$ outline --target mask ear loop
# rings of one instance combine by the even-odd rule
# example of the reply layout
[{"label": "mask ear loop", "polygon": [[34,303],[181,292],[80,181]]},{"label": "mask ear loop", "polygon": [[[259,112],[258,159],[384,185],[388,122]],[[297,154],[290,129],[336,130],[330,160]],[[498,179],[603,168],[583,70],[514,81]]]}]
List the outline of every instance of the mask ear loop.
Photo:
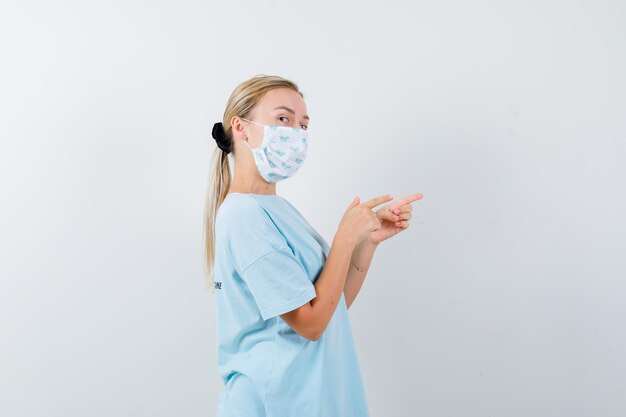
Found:
[{"label": "mask ear loop", "polygon": [[241,117],[242,120],[246,120],[248,122],[256,124],[260,126],[264,126],[260,124],[248,119]]},{"label": "mask ear loop", "polygon": [[[265,133],[265,125],[260,124],[248,119],[241,117],[241,119],[246,121],[263,127]],[[250,150],[254,150],[249,143],[249,142],[245,136],[241,139],[243,139],[250,149]]]}]

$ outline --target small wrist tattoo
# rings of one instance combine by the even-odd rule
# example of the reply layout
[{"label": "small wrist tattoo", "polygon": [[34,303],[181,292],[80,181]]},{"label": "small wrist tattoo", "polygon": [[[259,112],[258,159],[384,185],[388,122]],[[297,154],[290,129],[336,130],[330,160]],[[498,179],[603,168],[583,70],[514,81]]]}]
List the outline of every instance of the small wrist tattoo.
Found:
[{"label": "small wrist tattoo", "polygon": [[352,261],[351,259],[351,264],[358,270],[361,272],[363,272],[368,268],[362,267],[360,267],[356,265],[352,262]]}]

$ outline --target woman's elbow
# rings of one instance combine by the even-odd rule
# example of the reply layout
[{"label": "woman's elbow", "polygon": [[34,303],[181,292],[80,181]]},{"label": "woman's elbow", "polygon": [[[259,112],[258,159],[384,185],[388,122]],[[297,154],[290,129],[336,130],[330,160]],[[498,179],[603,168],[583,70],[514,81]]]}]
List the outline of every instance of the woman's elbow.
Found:
[{"label": "woman's elbow", "polygon": [[300,307],[279,316],[298,334],[310,341],[318,341],[324,330],[314,314],[310,302],[308,302]]}]

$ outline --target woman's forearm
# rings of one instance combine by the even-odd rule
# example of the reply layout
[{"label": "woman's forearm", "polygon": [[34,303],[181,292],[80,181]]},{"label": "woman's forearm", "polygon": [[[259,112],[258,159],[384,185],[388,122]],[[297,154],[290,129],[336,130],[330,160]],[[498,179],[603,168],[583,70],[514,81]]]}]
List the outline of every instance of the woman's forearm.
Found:
[{"label": "woman's forearm", "polygon": [[357,245],[350,240],[337,233],[334,238],[327,258],[325,262],[322,270],[314,285],[317,296],[310,301],[313,311],[311,315],[314,319],[311,323],[310,327],[312,328],[313,340],[321,336],[331,319],[339,303],[342,292],[349,272],[350,264],[350,259]]},{"label": "woman's forearm", "polygon": [[365,239],[355,247],[352,255],[352,259],[344,287],[344,295],[347,307],[348,309],[356,298],[362,286],[370,266],[373,256],[378,245],[370,242],[369,239]]}]

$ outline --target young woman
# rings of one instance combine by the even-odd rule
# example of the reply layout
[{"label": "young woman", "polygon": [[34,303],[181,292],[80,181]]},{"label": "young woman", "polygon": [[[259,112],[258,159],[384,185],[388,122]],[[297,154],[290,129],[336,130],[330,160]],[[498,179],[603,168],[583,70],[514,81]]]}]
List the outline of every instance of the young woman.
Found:
[{"label": "young woman", "polygon": [[[222,122],[214,124],[213,136],[217,144],[214,175],[205,214],[205,240],[207,279],[216,296],[217,350],[218,371],[225,385],[219,396],[217,417],[368,417],[368,409],[347,311],[358,294],[378,244],[408,227],[412,208],[410,203],[423,196],[414,194],[374,211],[375,207],[392,199],[388,194],[360,203],[358,197],[349,203],[330,246],[291,203],[276,194],[276,183],[294,175],[303,164],[307,154],[309,118],[302,94],[294,83],[279,76],[255,76],[237,86],[228,100]],[[234,174],[231,179],[229,155],[234,157]]]}]

